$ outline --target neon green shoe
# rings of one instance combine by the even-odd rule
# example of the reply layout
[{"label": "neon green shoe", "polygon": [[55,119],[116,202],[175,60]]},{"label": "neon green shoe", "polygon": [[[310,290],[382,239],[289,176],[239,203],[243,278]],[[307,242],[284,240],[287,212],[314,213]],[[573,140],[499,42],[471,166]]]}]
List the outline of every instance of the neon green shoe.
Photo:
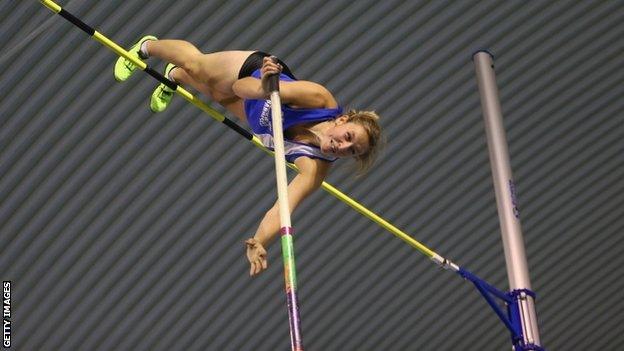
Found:
[{"label": "neon green shoe", "polygon": [[[137,67],[137,66],[127,59],[123,57],[119,57],[116,62],[114,68],[114,76],[117,81],[122,82],[126,80],[133,74]],[[128,50],[129,53],[140,60],[144,60],[139,54],[141,44],[147,40],[158,40],[155,36],[148,35],[143,37]]]},{"label": "neon green shoe", "polygon": [[[161,83],[154,91],[151,96],[150,107],[151,111],[155,113],[164,111],[170,103],[172,98],[174,94],[174,90]],[[169,74],[173,68],[178,67],[173,64],[169,63],[165,68],[164,72],[164,76],[169,79]]]}]

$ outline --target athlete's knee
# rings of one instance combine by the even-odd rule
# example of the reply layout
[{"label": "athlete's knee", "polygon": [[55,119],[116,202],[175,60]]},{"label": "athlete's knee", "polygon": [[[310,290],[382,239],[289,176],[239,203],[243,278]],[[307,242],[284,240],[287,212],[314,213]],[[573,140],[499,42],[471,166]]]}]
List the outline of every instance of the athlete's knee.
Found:
[{"label": "athlete's knee", "polygon": [[202,54],[193,54],[191,55],[187,55],[180,63],[180,67],[189,75],[196,80],[201,81],[205,81],[207,78],[202,70],[202,66],[201,62]]},{"label": "athlete's knee", "polygon": [[228,94],[218,91],[213,90],[212,92],[211,90],[211,98],[216,102],[224,106],[228,105],[240,99],[236,95],[232,94]]}]

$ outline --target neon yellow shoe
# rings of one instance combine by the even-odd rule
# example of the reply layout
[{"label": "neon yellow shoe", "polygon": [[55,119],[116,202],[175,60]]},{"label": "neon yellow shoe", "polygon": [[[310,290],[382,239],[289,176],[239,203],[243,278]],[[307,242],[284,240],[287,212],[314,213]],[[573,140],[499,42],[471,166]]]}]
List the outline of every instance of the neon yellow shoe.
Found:
[{"label": "neon yellow shoe", "polygon": [[[152,112],[156,113],[164,111],[170,103],[172,98],[174,94],[174,90],[161,83],[154,91],[151,96],[150,104],[150,108]],[[173,64],[169,63],[165,68],[164,72],[164,76],[169,79],[169,74],[173,68],[178,67]]]},{"label": "neon yellow shoe", "polygon": [[[137,66],[127,59],[123,57],[119,57],[116,62],[114,68],[114,76],[117,81],[122,82],[128,79],[134,72],[136,70]],[[129,53],[140,60],[144,60],[139,53],[141,44],[147,40],[158,40],[155,36],[148,35],[143,37],[128,50]]]}]

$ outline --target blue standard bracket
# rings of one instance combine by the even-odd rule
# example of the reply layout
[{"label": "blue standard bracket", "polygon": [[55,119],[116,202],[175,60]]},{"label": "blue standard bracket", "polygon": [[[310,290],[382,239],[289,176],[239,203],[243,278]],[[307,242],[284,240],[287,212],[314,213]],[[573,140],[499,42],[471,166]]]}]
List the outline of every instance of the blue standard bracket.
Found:
[{"label": "blue standard bracket", "polygon": [[[525,343],[523,338],[519,302],[527,295],[535,299],[536,295],[533,291],[526,289],[521,289],[515,290],[505,293],[499,290],[465,269],[460,267],[457,273],[465,279],[471,281],[510,332],[515,351],[546,351],[541,346],[529,343]],[[495,298],[502,300],[507,307],[507,312],[505,313]]]}]

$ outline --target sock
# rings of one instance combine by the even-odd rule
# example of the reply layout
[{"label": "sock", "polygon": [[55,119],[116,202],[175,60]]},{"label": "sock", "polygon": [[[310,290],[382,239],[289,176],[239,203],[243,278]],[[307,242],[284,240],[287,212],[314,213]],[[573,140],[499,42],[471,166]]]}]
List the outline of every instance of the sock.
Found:
[{"label": "sock", "polygon": [[141,59],[145,59],[149,58],[149,54],[147,50],[147,45],[146,45],[149,40],[146,40],[141,43],[139,52],[139,56]]},{"label": "sock", "polygon": [[168,71],[167,78],[173,82],[178,83],[173,77],[172,74],[173,71],[179,67],[177,66],[173,67],[169,72]]}]

